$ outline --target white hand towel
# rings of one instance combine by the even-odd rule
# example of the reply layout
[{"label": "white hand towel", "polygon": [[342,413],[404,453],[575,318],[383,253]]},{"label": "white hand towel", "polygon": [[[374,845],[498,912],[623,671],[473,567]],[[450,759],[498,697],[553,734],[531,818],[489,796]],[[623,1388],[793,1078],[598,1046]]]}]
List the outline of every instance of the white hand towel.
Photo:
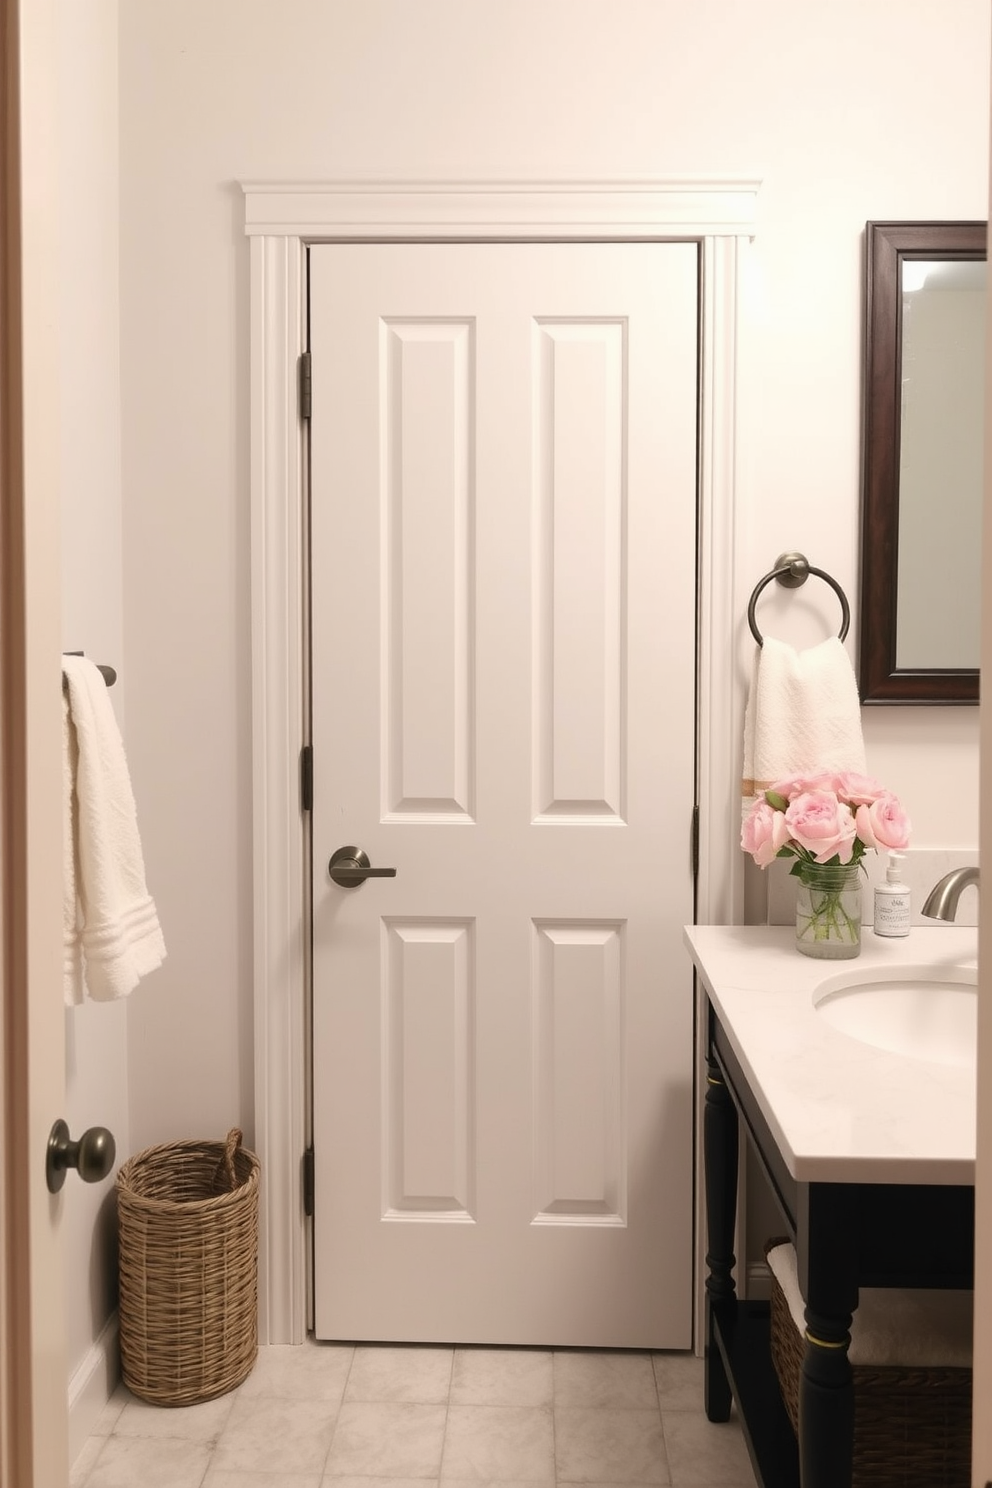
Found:
[{"label": "white hand towel", "polygon": [[744,810],[775,781],[792,775],[836,771],[867,772],[860,709],[854,673],[844,645],[835,637],[802,652],[769,637],[756,650],[752,680],[745,713],[742,796]]},{"label": "white hand towel", "polygon": [[95,1000],[109,1000],[129,994],[140,978],[160,965],[166,953],[156,909],[147,889],[134,800],[123,745],[105,683],[97,667],[84,658],[64,656],[63,667],[68,693],[64,710],[64,795],[67,799],[64,912],[65,948],[65,1000],[79,1003],[85,993]]}]

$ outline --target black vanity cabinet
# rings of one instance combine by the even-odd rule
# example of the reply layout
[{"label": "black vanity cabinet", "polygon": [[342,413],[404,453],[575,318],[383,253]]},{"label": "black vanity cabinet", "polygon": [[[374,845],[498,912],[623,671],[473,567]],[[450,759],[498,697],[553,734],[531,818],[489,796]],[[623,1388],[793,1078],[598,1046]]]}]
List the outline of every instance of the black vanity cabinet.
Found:
[{"label": "black vanity cabinet", "polygon": [[[849,1332],[861,1286],[969,1288],[973,1285],[974,1188],[972,1182],[900,1182],[898,1161],[885,1173],[895,1181],[878,1181],[879,1161],[851,1165],[854,1175],[874,1174],[867,1182],[795,1177],[796,1154],[786,1152],[766,1090],[760,1101],[739,1043],[705,985],[700,1007],[704,1019],[705,1089],[703,1109],[703,1160],[707,1219],[705,1409],[711,1422],[726,1421],[735,1399],[754,1468],[764,1488],[850,1488],[854,1426],[854,1398],[848,1354]],[[781,1214],[781,1234],[788,1234],[796,1247],[800,1286],[806,1306],[806,1342],[800,1384],[800,1439],[797,1443],[782,1400],[771,1354],[768,1303],[738,1300],[734,1280],[739,1138],[742,1129],[767,1179]],[[967,1168],[961,1163],[939,1174],[943,1177]]]}]

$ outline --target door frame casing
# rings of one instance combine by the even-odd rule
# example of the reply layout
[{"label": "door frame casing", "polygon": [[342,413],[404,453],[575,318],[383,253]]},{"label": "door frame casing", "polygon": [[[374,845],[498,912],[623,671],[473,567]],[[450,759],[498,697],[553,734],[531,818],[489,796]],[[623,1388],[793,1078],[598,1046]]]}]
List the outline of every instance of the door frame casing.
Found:
[{"label": "door frame casing", "polygon": [[310,243],[372,241],[697,241],[700,246],[699,467],[697,565],[697,790],[700,814],[695,920],[702,923],[734,923],[741,915],[743,869],[726,824],[739,812],[739,741],[743,716],[743,688],[733,669],[742,605],[736,538],[743,460],[739,412],[740,367],[745,333],[743,279],[747,245],[753,240],[757,179],[677,179],[649,181],[243,183],[246,233],[251,240],[250,349],[255,1113],[254,1141],[263,1169],[259,1265],[260,1338],[271,1343],[302,1343],[307,1329],[309,1271],[301,1169],[307,1138],[308,821],[300,806],[300,754],[308,738],[306,595],[306,430],[299,411],[298,364],[306,345],[306,250]]}]

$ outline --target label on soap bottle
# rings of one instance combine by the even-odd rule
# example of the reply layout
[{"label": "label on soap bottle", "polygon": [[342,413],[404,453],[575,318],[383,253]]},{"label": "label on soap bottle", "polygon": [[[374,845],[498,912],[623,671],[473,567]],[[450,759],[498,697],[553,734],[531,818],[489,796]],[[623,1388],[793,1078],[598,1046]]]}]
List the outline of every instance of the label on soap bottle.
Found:
[{"label": "label on soap bottle", "polygon": [[874,906],[874,932],[880,936],[897,937],[908,936],[910,929],[910,894],[904,891],[890,892],[879,890],[875,893]]}]

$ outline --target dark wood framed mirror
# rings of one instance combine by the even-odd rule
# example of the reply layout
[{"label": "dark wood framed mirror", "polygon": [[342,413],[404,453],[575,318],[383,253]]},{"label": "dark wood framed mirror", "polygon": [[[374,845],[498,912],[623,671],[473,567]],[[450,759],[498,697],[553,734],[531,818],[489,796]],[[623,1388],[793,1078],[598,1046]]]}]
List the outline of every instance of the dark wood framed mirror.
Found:
[{"label": "dark wood framed mirror", "polygon": [[869,222],[866,227],[866,315],[859,689],[863,703],[976,703],[979,695],[980,520],[983,466],[986,222]]}]

